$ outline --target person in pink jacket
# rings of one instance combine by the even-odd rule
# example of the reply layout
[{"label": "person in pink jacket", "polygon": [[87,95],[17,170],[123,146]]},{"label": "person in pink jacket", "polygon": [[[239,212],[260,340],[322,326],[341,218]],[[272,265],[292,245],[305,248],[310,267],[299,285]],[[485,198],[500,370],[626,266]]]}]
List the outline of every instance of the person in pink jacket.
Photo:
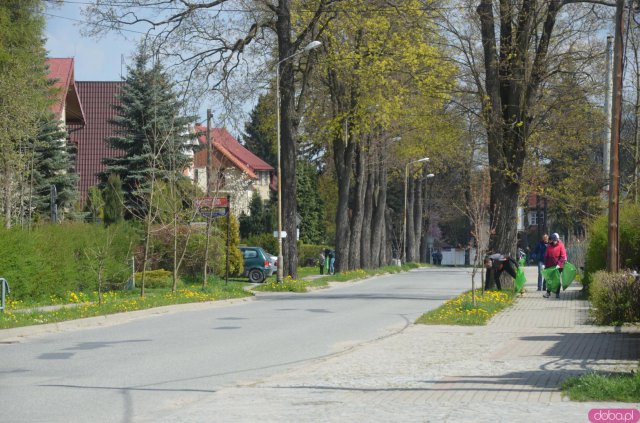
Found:
[{"label": "person in pink jacket", "polygon": [[[549,268],[554,267],[558,268],[559,272],[562,273],[564,264],[567,260],[566,250],[557,233],[552,233],[549,237],[549,243],[546,250],[544,260],[545,268]],[[547,287],[547,292],[543,295],[545,298],[549,298],[551,294],[550,290]],[[556,291],[556,298],[559,298],[560,288],[560,284]]]}]

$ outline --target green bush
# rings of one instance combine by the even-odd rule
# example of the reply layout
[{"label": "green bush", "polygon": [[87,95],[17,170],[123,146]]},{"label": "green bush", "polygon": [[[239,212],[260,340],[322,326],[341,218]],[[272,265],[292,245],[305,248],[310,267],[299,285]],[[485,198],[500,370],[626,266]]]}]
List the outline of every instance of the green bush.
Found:
[{"label": "green bush", "polygon": [[320,251],[323,251],[328,248],[333,250],[334,246],[311,244],[303,244],[299,243],[298,250],[298,260],[299,266],[305,266],[316,265],[319,258]]},{"label": "green bush", "polygon": [[[172,287],[172,272],[166,270],[160,269],[155,270],[145,271],[145,288],[168,288]],[[135,273],[135,282],[139,284],[142,280],[142,272]]]},{"label": "green bush", "polygon": [[592,313],[597,323],[605,325],[619,325],[626,322],[636,322],[640,321],[640,280],[627,273],[618,273],[614,274],[600,271],[593,275],[590,290],[590,299],[592,303]]},{"label": "green bush", "polygon": [[[619,221],[619,249],[621,268],[633,268],[640,265],[640,204],[625,204],[620,208]],[[589,242],[585,260],[585,272],[583,283],[588,289],[594,275],[597,271],[606,269],[606,259],[608,240],[608,217],[604,215],[594,220],[590,228]]]},{"label": "green bush", "polygon": [[127,224],[114,225],[106,230],[102,225],[71,222],[59,225],[44,224],[28,231],[18,228],[8,229],[0,229],[0,277],[6,278],[10,285],[12,298],[16,300],[30,300],[47,299],[53,296],[64,298],[69,291],[90,291],[97,290],[97,264],[100,253],[104,256],[103,282],[105,287],[121,286],[127,280],[130,273],[130,258],[139,240],[134,228]]},{"label": "green bush", "polygon": [[278,245],[277,238],[271,233],[262,233],[264,234],[254,235],[250,236],[242,240],[242,245],[249,246],[255,246],[262,247],[264,250],[273,255],[278,255]]},{"label": "green bush", "polygon": [[[178,260],[181,260],[179,271],[179,276],[197,280],[202,278],[206,247],[205,225],[195,227],[187,225],[180,225],[177,229],[177,238]],[[151,238],[149,255],[147,259],[147,269],[174,269],[174,235],[172,226],[162,227],[158,226],[152,229],[153,236]],[[226,229],[216,225],[212,225],[211,230],[209,249],[208,267],[218,276],[224,276],[226,268]],[[230,274],[242,273],[242,256],[240,250],[231,243]],[[143,250],[139,250],[136,260],[141,264]]]}]

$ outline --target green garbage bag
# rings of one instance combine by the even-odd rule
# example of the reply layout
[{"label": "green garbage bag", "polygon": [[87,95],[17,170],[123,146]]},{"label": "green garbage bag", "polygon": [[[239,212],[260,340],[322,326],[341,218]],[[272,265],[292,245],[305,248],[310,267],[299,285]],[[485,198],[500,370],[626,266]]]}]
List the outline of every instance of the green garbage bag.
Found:
[{"label": "green garbage bag", "polygon": [[577,270],[575,266],[569,262],[565,262],[563,268],[563,272],[561,273],[562,285],[563,290],[567,289],[575,279],[576,273],[577,275]]},{"label": "green garbage bag", "polygon": [[556,292],[559,287],[561,283],[561,278],[559,270],[554,267],[547,268],[542,271],[542,274],[546,282],[547,290],[551,292]]},{"label": "green garbage bag", "polygon": [[514,287],[516,293],[521,292],[522,288],[523,288],[526,282],[526,278],[524,273],[521,267],[518,267],[516,271],[516,276],[515,280]]}]

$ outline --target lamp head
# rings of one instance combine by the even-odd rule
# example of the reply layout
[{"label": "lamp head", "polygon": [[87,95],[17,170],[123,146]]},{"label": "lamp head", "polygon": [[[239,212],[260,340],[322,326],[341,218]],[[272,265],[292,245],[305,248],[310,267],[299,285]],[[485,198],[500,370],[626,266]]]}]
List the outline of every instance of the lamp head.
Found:
[{"label": "lamp head", "polygon": [[317,48],[321,46],[322,44],[323,43],[317,40],[314,40],[305,46],[303,50],[306,52]]},{"label": "lamp head", "polygon": [[426,178],[433,178],[435,175],[432,173],[430,173],[426,175]]},{"label": "lamp head", "polygon": [[423,157],[425,158],[422,158],[416,161],[419,162],[424,162],[429,161],[429,158],[427,157]]}]

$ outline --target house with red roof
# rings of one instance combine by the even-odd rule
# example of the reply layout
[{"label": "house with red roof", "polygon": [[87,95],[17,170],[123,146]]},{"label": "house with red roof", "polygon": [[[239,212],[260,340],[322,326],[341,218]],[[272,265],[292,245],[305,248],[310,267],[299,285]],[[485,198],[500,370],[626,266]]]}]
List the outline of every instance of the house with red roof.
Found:
[{"label": "house with red roof", "polygon": [[51,58],[46,61],[48,69],[48,75],[49,79],[54,80],[53,85],[55,89],[55,97],[51,109],[54,114],[65,126],[72,125],[85,125],[85,117],[82,103],[78,94],[78,90],[76,82],[74,78],[74,58]]},{"label": "house with red roof", "polygon": [[[120,156],[123,152],[110,147],[105,140],[110,137],[117,135],[117,127],[109,122],[117,115],[114,106],[118,104],[118,95],[125,82],[121,81],[74,81],[74,58],[51,58],[46,61],[49,69],[49,78],[55,81],[56,97],[52,110],[67,130],[70,140],[77,148],[75,169],[79,176],[80,207],[85,204],[89,188],[98,184],[98,174],[104,171],[103,158]],[[254,191],[258,192],[263,200],[268,200],[270,191],[275,189],[273,167],[260,159],[240,144],[226,129],[216,128],[211,130],[211,135],[213,151],[212,158],[214,173],[214,195],[219,196],[231,195],[233,214],[240,215],[243,211],[248,214],[250,201]],[[206,143],[206,128],[199,126],[194,129],[199,134],[197,142],[205,147],[194,155],[192,168],[185,170],[185,175],[190,177],[205,193],[207,156]]]},{"label": "house with red roof", "polygon": [[105,170],[103,159],[109,157],[116,157],[123,154],[122,150],[113,149],[105,140],[110,137],[116,136],[116,126],[109,122],[116,116],[114,105],[118,104],[117,96],[125,82],[119,81],[78,81],[76,85],[78,94],[83,104],[85,115],[85,125],[68,125],[70,140],[77,146],[76,161],[76,171],[79,175],[79,183],[80,205],[84,206],[89,188],[98,184],[99,180],[97,175]]},{"label": "house with red roof", "polygon": [[[212,128],[210,135],[212,150],[212,167],[213,171],[212,190],[212,196],[224,196],[229,195],[231,199],[231,207],[234,214],[239,216],[243,212],[249,215],[249,205],[254,192],[257,192],[264,201],[269,199],[270,191],[275,191],[275,171],[273,167],[252,153],[242,145],[224,128]],[[195,184],[205,192],[207,185],[206,169],[207,165],[207,144],[206,127],[196,126],[199,144],[203,147],[195,153],[192,175]]]}]

